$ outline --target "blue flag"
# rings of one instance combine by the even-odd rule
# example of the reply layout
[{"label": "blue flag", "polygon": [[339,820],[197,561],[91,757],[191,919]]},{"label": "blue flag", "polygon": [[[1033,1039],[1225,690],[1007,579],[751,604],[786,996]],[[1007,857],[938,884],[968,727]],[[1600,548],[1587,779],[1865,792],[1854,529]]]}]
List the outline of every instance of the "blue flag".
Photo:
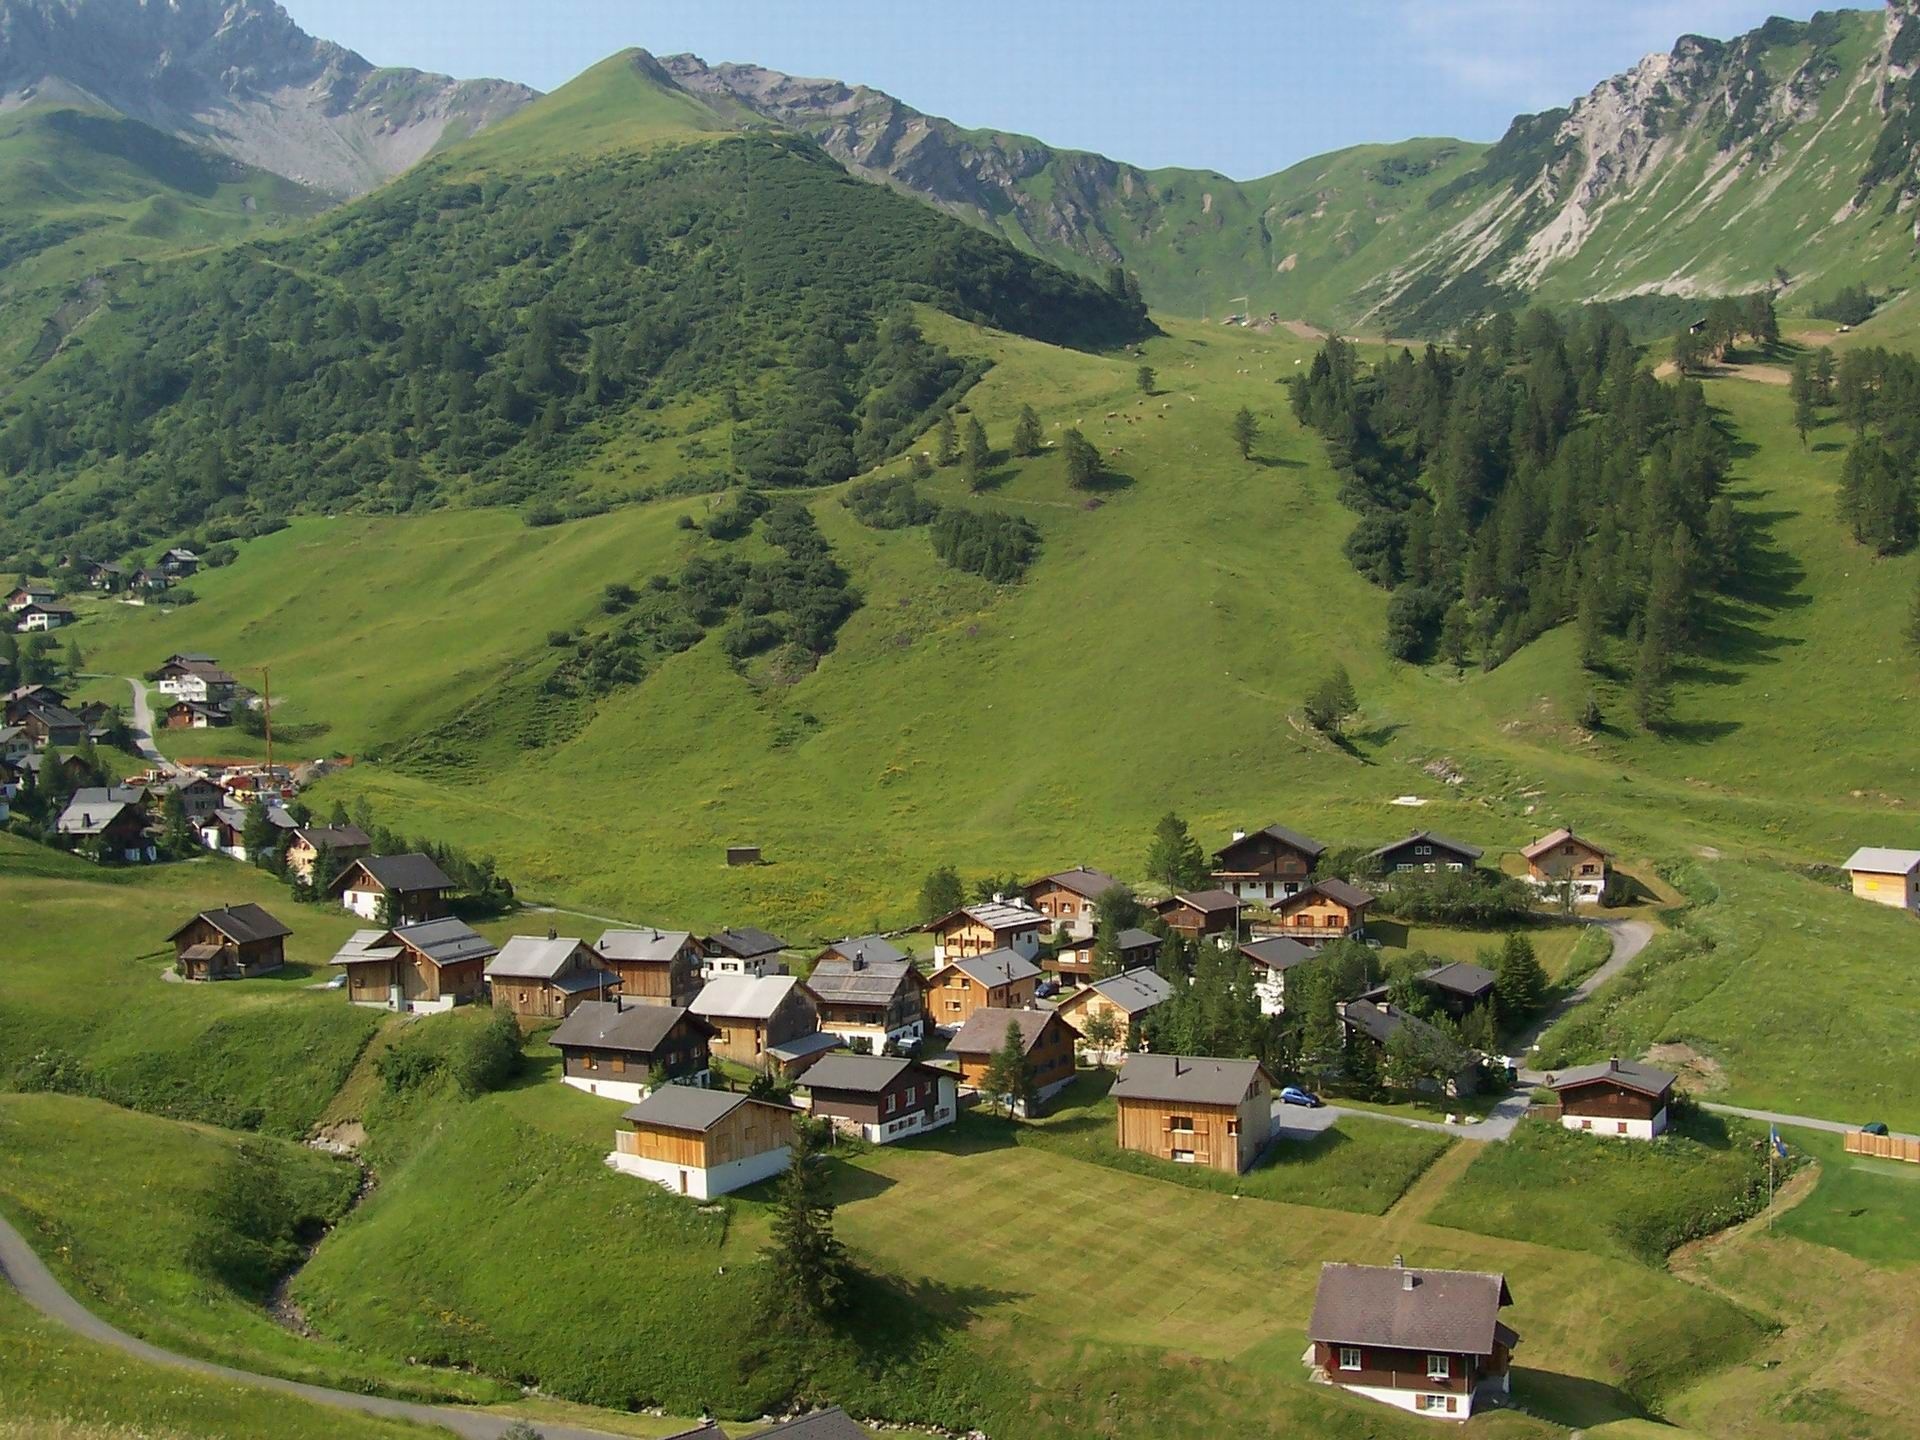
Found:
[{"label": "blue flag", "polygon": [[1770,1143],[1775,1153],[1782,1159],[1788,1158],[1788,1150],[1778,1133],[1777,1126],[1770,1126]]}]

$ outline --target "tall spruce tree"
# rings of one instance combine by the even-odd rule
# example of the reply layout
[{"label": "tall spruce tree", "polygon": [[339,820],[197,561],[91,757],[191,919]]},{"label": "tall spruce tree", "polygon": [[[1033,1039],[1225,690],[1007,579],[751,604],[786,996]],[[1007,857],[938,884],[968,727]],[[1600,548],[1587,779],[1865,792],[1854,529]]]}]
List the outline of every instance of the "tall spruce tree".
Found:
[{"label": "tall spruce tree", "polygon": [[777,1183],[769,1245],[764,1253],[768,1264],[765,1289],[766,1309],[779,1321],[809,1325],[839,1312],[847,1300],[851,1264],[833,1229],[835,1205],[828,1169],[815,1161],[825,1147],[824,1125],[804,1118],[797,1123],[788,1167]]},{"label": "tall spruce tree", "polygon": [[1012,432],[1012,451],[1018,457],[1029,457],[1039,453],[1042,445],[1042,435],[1040,421],[1031,405],[1023,404]]},{"label": "tall spruce tree", "polygon": [[1157,821],[1146,859],[1145,872],[1153,881],[1173,891],[1189,889],[1203,882],[1206,875],[1205,859],[1199,844],[1191,835],[1185,821],[1171,810]]}]

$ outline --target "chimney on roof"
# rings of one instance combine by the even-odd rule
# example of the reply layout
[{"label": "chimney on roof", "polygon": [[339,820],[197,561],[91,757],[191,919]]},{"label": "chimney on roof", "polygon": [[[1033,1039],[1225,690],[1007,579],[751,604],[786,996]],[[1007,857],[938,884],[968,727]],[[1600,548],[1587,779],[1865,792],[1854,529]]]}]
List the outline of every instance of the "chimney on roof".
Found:
[{"label": "chimney on roof", "polygon": [[616,989],[614,1000],[617,1014],[624,1012],[624,995]]},{"label": "chimney on roof", "polygon": [[1621,1063],[1617,1057],[1609,1057],[1608,1068],[1610,1073],[1618,1072]]},{"label": "chimney on roof", "polygon": [[549,941],[557,940],[557,926],[550,925],[547,937]]},{"label": "chimney on roof", "polygon": [[1181,1057],[1175,1056],[1172,1062],[1173,1072],[1176,1077],[1182,1076],[1185,1072]]},{"label": "chimney on roof", "polygon": [[1413,1271],[1408,1270],[1403,1273],[1402,1282],[1403,1292],[1411,1293],[1416,1289],[1417,1278]]},{"label": "chimney on roof", "polygon": [[850,967],[854,970],[863,970],[865,964],[863,948],[856,948],[850,960]]},{"label": "chimney on roof", "polygon": [[992,901],[995,903],[1005,903],[1005,894],[997,891],[992,894]]},{"label": "chimney on roof", "polygon": [[1396,1253],[1393,1258],[1392,1264],[1393,1268],[1398,1269],[1404,1268],[1404,1259],[1402,1253]]},{"label": "chimney on roof", "polygon": [[1236,843],[1245,839],[1247,832],[1242,829],[1237,828],[1232,831],[1231,840]]}]

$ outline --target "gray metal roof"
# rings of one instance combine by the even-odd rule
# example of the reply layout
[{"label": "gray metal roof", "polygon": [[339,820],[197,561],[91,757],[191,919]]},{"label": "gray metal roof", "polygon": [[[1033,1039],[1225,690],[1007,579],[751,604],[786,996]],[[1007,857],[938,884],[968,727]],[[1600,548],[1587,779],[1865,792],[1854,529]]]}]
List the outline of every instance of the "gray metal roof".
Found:
[{"label": "gray metal roof", "polygon": [[348,878],[362,868],[385,890],[397,893],[453,890],[456,886],[431,857],[419,852],[400,855],[380,857],[361,857],[344,868],[331,887],[335,891],[343,889]]},{"label": "gray metal roof", "polygon": [[1153,969],[1141,967],[1093,982],[1089,988],[1131,1015],[1138,1015],[1157,1006],[1173,994],[1173,986]]},{"label": "gray metal roof", "polygon": [[1315,895],[1323,896],[1350,908],[1363,908],[1374,903],[1376,897],[1367,891],[1335,877],[1326,877],[1314,881],[1292,896],[1275,903],[1274,909],[1286,909],[1299,902],[1308,901]]},{"label": "gray metal roof", "polygon": [[869,966],[896,964],[909,960],[907,954],[895,946],[883,936],[875,934],[859,937],[849,937],[833,943],[825,948],[843,960],[861,959]]},{"label": "gray metal roof", "polygon": [[1257,1061],[1155,1054],[1135,1054],[1128,1056],[1110,1091],[1117,1098],[1180,1102],[1205,1105],[1238,1106],[1264,1071]]},{"label": "gray metal roof", "polygon": [[623,1112],[624,1118],[637,1122],[699,1132],[707,1131],[743,1104],[765,1104],[774,1109],[788,1110],[792,1107],[754,1100],[744,1093],[721,1091],[685,1085],[669,1084],[656,1089],[644,1100]]},{"label": "gray metal roof", "polygon": [[328,963],[339,966],[389,961],[399,957],[404,951],[397,943],[383,945],[379,943],[388,938],[388,931],[370,928],[355,931]]},{"label": "gray metal roof", "polygon": [[196,922],[204,920],[237,944],[292,935],[292,930],[258,904],[247,904],[200,912],[173,932],[167,939],[175,939]]},{"label": "gray metal roof", "polygon": [[642,929],[616,929],[604,931],[595,947],[606,959],[630,962],[670,962],[691,940],[691,931],[665,931],[655,928]]},{"label": "gray metal roof", "polygon": [[1374,1040],[1384,1045],[1404,1024],[1430,1031],[1434,1028],[1417,1017],[1407,1014],[1389,1003],[1365,999],[1356,999],[1345,1003],[1341,1012],[1344,1020],[1350,1027],[1358,1029]]},{"label": "gray metal roof", "polygon": [[892,1085],[908,1070],[932,1070],[909,1058],[850,1054],[833,1054],[822,1058],[806,1071],[800,1083],[810,1088],[865,1093],[879,1093]]},{"label": "gray metal roof", "polygon": [[929,923],[927,930],[936,931],[963,917],[996,932],[1016,932],[1045,927],[1050,923],[1047,917],[1025,904],[1000,900],[971,904]]},{"label": "gray metal roof", "polygon": [[77,799],[69,803],[58,819],[56,827],[58,833],[66,835],[93,836],[103,834],[124,812],[138,811],[139,807],[122,802],[96,802],[91,804]]},{"label": "gray metal roof", "polygon": [[1920,868],[1920,850],[1908,850],[1879,847],[1861,847],[1844,863],[1845,870],[1869,873],[1910,875]]},{"label": "gray metal roof", "polygon": [[1466,962],[1453,961],[1436,967],[1424,973],[1420,978],[1426,984],[1471,998],[1486,994],[1493,988],[1497,978],[1493,972],[1481,966]]},{"label": "gray metal roof", "polygon": [[1502,1274],[1329,1263],[1323,1266],[1308,1335],[1316,1342],[1454,1354],[1491,1355],[1501,1307],[1512,1302]]},{"label": "gray metal roof", "polygon": [[340,826],[316,826],[296,827],[294,834],[316,849],[323,845],[335,851],[352,848],[370,847],[372,838],[357,825]]},{"label": "gray metal roof", "polygon": [[690,1007],[697,1015],[733,1018],[770,1019],[800,981],[792,975],[773,975],[763,977],[741,976],[719,976],[707,982]]},{"label": "gray metal roof", "polygon": [[1562,1071],[1547,1078],[1547,1087],[1558,1091],[1600,1081],[1608,1081],[1629,1090],[1656,1098],[1670,1090],[1677,1081],[1678,1075],[1635,1061],[1615,1058]]},{"label": "gray metal roof", "polygon": [[982,955],[958,957],[949,960],[942,968],[955,968],[979,983],[992,987],[1003,986],[1036,977],[1041,973],[1039,967],[1012,950],[1004,947]]},{"label": "gray metal roof", "polygon": [[[549,1044],[558,1047],[596,1048],[642,1054],[652,1054],[689,1012],[683,1008],[608,1001],[587,1001],[578,1006],[549,1037]],[[701,1031],[710,1033],[710,1028],[695,1016],[691,1023]]]},{"label": "gray metal roof", "polygon": [[578,951],[586,948],[584,941],[576,937],[553,938],[516,935],[508,938],[487,967],[487,978],[554,979],[565,970]]},{"label": "gray metal roof", "polygon": [[884,1006],[890,1003],[903,988],[917,983],[917,970],[905,959],[888,963],[868,963],[856,968],[845,959],[828,959],[817,964],[804,984],[820,1000],[835,1004]]},{"label": "gray metal roof", "polygon": [[865,1440],[865,1434],[840,1407],[836,1406],[780,1423],[750,1436],[746,1440]]},{"label": "gray metal roof", "polygon": [[1030,1052],[1038,1042],[1048,1023],[1057,1020],[1071,1030],[1071,1026],[1054,1011],[983,1008],[974,1012],[956,1032],[948,1046],[950,1054],[988,1055],[1004,1046],[1009,1024],[1019,1027],[1025,1051]]},{"label": "gray metal roof", "polygon": [[724,930],[710,937],[708,943],[713,949],[734,958],[750,959],[776,953],[788,947],[785,940],[764,930],[753,927],[739,927]]},{"label": "gray metal roof", "polygon": [[1122,929],[1117,938],[1118,948],[1123,951],[1161,945],[1161,938],[1150,931],[1138,928]]},{"label": "gray metal roof", "polygon": [[438,966],[476,958],[490,958],[497,953],[494,946],[458,918],[446,917],[394,928],[388,932],[398,940],[422,953]]},{"label": "gray metal roof", "polygon": [[1317,951],[1289,938],[1276,936],[1250,942],[1240,946],[1240,951],[1252,962],[1268,969],[1283,972],[1302,962],[1313,958]]},{"label": "gray metal roof", "polygon": [[1480,859],[1484,852],[1479,848],[1467,843],[1458,841],[1429,830],[1421,830],[1369,852],[1375,857],[1380,857],[1410,844],[1419,843],[1429,843],[1436,847],[1456,853],[1471,859]]}]

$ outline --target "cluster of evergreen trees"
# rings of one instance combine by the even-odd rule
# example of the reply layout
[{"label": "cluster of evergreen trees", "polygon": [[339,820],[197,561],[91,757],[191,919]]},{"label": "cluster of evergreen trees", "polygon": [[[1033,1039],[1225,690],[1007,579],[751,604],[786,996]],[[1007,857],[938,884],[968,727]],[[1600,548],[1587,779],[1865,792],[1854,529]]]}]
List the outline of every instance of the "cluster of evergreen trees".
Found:
[{"label": "cluster of evergreen trees", "polygon": [[1498,665],[1522,644],[1578,614],[1597,646],[1609,636],[1625,637],[1664,670],[1701,623],[1702,598],[1734,571],[1740,552],[1742,526],[1724,487],[1729,451],[1696,382],[1663,383],[1644,369],[1623,325],[1603,308],[1593,306],[1565,325],[1545,310],[1495,318],[1467,332],[1458,351],[1401,352],[1376,366],[1364,365],[1354,344],[1331,338],[1306,372],[1290,382],[1294,414],[1321,433],[1342,480],[1341,499],[1362,516],[1346,545],[1350,561],[1369,579],[1393,592],[1385,644],[1398,658]]},{"label": "cluster of evergreen trees", "polygon": [[1877,348],[1848,351],[1837,363],[1826,349],[1797,360],[1789,383],[1796,425],[1804,444],[1822,421],[1821,412],[1829,406],[1852,433],[1837,497],[1837,515],[1856,541],[1883,555],[1903,553],[1920,540],[1920,500],[1914,479],[1920,470],[1920,358]]},{"label": "cluster of evergreen trees", "polygon": [[678,398],[717,397],[732,427],[733,471],[753,484],[784,485],[843,479],[908,442],[971,380],[971,367],[923,338],[902,311],[916,301],[1052,343],[1114,345],[1146,333],[1145,309],[880,188],[852,180],[812,145],[753,135],[671,151],[606,158],[563,173],[466,181],[433,164],[292,238],[155,267],[124,284],[100,322],[9,398],[0,419],[0,473],[13,477],[0,551],[54,541],[111,557],[216,518],[231,526],[296,509],[354,505],[409,512],[458,499],[507,504],[563,493],[568,471],[621,427]]}]

